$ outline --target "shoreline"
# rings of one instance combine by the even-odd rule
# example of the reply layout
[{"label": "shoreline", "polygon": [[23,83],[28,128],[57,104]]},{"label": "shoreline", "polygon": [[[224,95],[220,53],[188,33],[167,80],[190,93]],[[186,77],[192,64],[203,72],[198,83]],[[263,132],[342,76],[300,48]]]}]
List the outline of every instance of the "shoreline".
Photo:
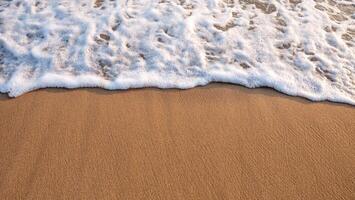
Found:
[{"label": "shoreline", "polygon": [[58,90],[62,92],[68,91],[83,90],[103,90],[107,92],[117,93],[137,90],[145,90],[149,89],[154,90],[160,90],[164,91],[168,90],[177,91],[183,91],[196,89],[200,88],[204,88],[217,85],[225,85],[233,87],[242,88],[249,90],[269,90],[277,93],[283,96],[289,97],[293,98],[293,97],[302,99],[312,103],[323,103],[340,104],[352,106],[355,106],[355,103],[354,105],[346,101],[333,101],[328,99],[322,100],[313,100],[309,97],[304,96],[300,95],[295,95],[286,93],[273,87],[265,86],[255,87],[251,88],[241,84],[225,82],[214,81],[208,83],[204,85],[197,85],[193,87],[184,88],[170,87],[167,88],[155,86],[139,87],[130,87],[126,89],[108,89],[100,86],[78,87],[71,88],[65,87],[47,87],[34,89],[30,91],[24,93],[18,96],[12,97],[14,96],[9,96],[9,93],[0,93],[0,99],[15,99],[22,96],[35,92],[45,90]]}]

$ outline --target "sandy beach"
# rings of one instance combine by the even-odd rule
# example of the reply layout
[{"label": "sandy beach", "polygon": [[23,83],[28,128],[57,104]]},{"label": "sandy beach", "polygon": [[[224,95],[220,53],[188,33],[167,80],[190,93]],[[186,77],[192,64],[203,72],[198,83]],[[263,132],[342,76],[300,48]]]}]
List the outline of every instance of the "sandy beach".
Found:
[{"label": "sandy beach", "polygon": [[248,89],[238,86],[223,84],[212,84],[205,87],[200,87],[188,90],[162,90],[149,88],[124,91],[108,91],[100,89],[46,89],[29,93],[11,100],[5,95],[0,95],[0,199],[202,199],[307,199],[318,200],[355,199],[355,108],[349,105],[324,102],[316,103],[297,97],[292,97],[280,94],[270,89]]}]

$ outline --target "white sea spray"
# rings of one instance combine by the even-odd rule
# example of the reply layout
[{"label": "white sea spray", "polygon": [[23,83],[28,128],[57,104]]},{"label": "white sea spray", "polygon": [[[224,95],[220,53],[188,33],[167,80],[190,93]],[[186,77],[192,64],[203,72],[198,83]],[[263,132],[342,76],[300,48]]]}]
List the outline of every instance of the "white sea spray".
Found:
[{"label": "white sea spray", "polygon": [[40,88],[53,87],[75,88],[80,87],[100,87],[112,90],[145,87],[176,88],[189,88],[214,82],[225,82],[239,84],[252,88],[267,86],[290,95],[301,96],[315,101],[326,100],[355,104],[355,2],[347,0],[182,0],[4,0],[0,2],[0,92],[15,96]]}]

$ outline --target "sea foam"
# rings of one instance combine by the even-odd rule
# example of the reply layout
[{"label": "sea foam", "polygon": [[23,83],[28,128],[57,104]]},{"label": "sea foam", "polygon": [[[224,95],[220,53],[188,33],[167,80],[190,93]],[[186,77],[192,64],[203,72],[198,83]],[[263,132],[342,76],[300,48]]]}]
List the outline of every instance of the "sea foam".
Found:
[{"label": "sea foam", "polygon": [[40,88],[51,87],[75,88],[80,87],[100,87],[111,90],[144,87],[177,88],[189,88],[214,82],[225,82],[239,84],[252,88],[259,87],[271,87],[286,94],[305,97],[314,101],[327,100],[355,104],[355,3],[349,0],[158,0],[0,0],[0,92],[15,96]]}]

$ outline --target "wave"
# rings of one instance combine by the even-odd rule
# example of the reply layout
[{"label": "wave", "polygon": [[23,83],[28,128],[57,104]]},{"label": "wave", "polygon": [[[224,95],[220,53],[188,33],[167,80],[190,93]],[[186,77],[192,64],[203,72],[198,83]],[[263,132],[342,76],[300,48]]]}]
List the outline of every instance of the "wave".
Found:
[{"label": "wave", "polygon": [[313,1],[309,0],[152,0],[74,0],[41,1],[33,0],[0,1],[0,91],[14,97],[39,88],[54,87],[76,88],[81,87],[100,87],[111,90],[144,87],[175,88],[189,88],[214,82],[225,82],[243,85],[250,88],[261,87],[271,87],[286,94],[305,97],[315,101],[327,100],[355,105],[355,3],[344,0]]}]

